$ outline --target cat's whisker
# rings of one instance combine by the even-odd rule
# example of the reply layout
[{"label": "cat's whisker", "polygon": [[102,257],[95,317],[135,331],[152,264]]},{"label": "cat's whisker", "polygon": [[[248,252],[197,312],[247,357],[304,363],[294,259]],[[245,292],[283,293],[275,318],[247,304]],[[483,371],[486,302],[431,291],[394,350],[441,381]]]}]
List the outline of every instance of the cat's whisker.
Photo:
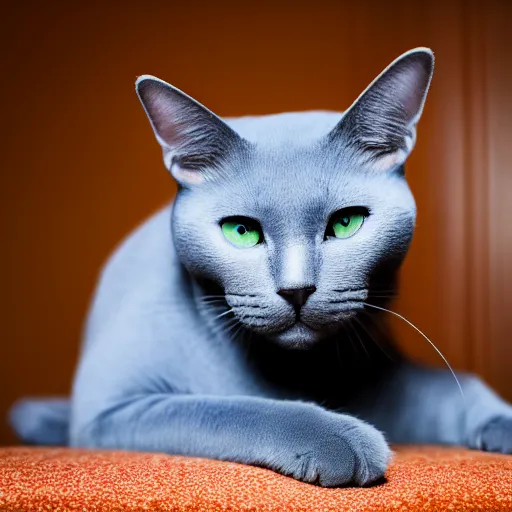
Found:
[{"label": "cat's whisker", "polygon": [[225,310],[226,308],[230,308],[230,305],[225,301],[218,299],[214,300],[202,301],[197,302],[198,309],[205,311],[212,311]]},{"label": "cat's whisker", "polygon": [[346,288],[344,289],[335,289],[331,290],[334,292],[341,293],[355,292],[359,292],[366,291],[366,288]]},{"label": "cat's whisker", "polygon": [[224,312],[226,305],[227,304],[216,304],[198,303],[197,306],[199,311],[201,312],[205,312],[209,313],[211,311],[215,312],[217,309],[217,311],[222,308],[223,312]]},{"label": "cat's whisker", "polygon": [[211,332],[215,335],[221,332],[225,334],[230,331],[228,330],[236,325],[237,325],[238,321],[235,316],[233,317],[224,322],[218,322],[217,325],[212,328]]},{"label": "cat's whisker", "polygon": [[459,381],[455,373],[445,357],[442,353],[428,337],[418,328],[411,322],[406,318],[400,314],[385,308],[371,304],[365,302],[365,305],[373,308],[387,312],[396,316],[404,321],[414,329],[429,342],[432,347],[433,347],[443,360],[449,369],[453,376],[459,388],[463,400],[465,399],[463,391]]},{"label": "cat's whisker", "polygon": [[368,329],[362,321],[361,321],[356,315],[355,320],[363,329],[368,335],[369,337],[379,348],[390,360],[394,361],[394,360],[383,348],[378,342],[376,338]]},{"label": "cat's whisker", "polygon": [[357,354],[358,352],[355,347],[354,342],[351,337],[349,332],[346,327],[346,325],[344,322],[342,325],[343,329],[347,336],[354,352],[354,354]]},{"label": "cat's whisker", "polygon": [[200,297],[198,301],[208,303],[211,302],[221,301],[225,302],[226,301],[225,297],[221,296],[215,297],[217,296],[213,296],[211,297]]},{"label": "cat's whisker", "polygon": [[228,314],[233,312],[233,310],[231,308],[227,310],[213,318],[213,320],[216,320]]},{"label": "cat's whisker", "polygon": [[[243,326],[236,317],[232,320],[234,320],[234,322],[230,323],[224,331],[225,335],[233,340],[236,335],[240,330]],[[232,336],[233,331],[233,330],[238,327],[238,328],[234,334]]]},{"label": "cat's whisker", "polygon": [[242,323],[239,323],[238,329],[231,335],[231,339],[234,340],[238,335],[243,328],[244,327]]},{"label": "cat's whisker", "polygon": [[356,329],[352,323],[352,322],[347,323],[349,324],[357,338],[359,342],[362,347],[368,358],[370,358],[370,356],[365,346],[363,341],[359,335],[359,334]]},{"label": "cat's whisker", "polygon": [[214,304],[198,303],[197,305],[197,309],[202,312],[205,311],[209,312],[210,311],[214,311],[214,312],[220,309],[225,309],[225,305],[219,304]]},{"label": "cat's whisker", "polygon": [[248,293],[244,294],[243,294],[230,293],[225,295],[228,295],[244,297],[250,297],[254,298],[259,296],[261,295],[254,294],[250,294]]},{"label": "cat's whisker", "polygon": [[[378,330],[380,334],[387,335],[388,333],[382,326],[380,322],[376,321],[382,319],[379,317],[377,317],[368,311],[364,309],[360,312],[364,314],[365,314],[367,319],[371,320],[374,327]],[[367,326],[364,326],[368,333]],[[363,321],[361,324],[364,325]]]},{"label": "cat's whisker", "polygon": [[379,330],[379,332],[385,336],[388,336],[389,334],[388,330],[386,328],[385,323],[381,316],[376,316],[369,311],[363,309],[361,312],[366,314],[366,317],[372,321],[374,326]]}]

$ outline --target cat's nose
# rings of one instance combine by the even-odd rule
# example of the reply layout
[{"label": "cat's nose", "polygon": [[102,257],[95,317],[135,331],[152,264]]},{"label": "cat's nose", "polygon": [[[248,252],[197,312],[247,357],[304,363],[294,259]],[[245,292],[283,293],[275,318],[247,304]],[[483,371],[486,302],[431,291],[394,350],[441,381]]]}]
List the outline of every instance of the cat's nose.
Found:
[{"label": "cat's nose", "polygon": [[283,297],[289,302],[293,305],[296,310],[300,309],[305,303],[310,295],[316,291],[316,287],[314,285],[310,286],[297,288],[292,288],[280,289],[277,293]]}]

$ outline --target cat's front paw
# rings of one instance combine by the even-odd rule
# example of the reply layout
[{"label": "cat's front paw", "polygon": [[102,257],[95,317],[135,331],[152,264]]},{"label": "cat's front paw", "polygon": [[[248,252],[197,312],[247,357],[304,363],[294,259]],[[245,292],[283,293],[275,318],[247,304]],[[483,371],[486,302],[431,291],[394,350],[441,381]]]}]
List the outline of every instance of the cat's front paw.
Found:
[{"label": "cat's front paw", "polygon": [[350,484],[367,485],[383,477],[390,459],[391,451],[382,433],[367,423],[349,416],[322,411],[321,419],[315,423],[309,431],[300,433],[300,441],[294,445],[295,451],[293,459],[287,464],[286,473],[301,481],[317,484],[326,487],[332,487]]},{"label": "cat's front paw", "polygon": [[481,446],[482,450],[507,454],[512,454],[512,416],[502,416],[492,420],[483,428],[481,436]]}]

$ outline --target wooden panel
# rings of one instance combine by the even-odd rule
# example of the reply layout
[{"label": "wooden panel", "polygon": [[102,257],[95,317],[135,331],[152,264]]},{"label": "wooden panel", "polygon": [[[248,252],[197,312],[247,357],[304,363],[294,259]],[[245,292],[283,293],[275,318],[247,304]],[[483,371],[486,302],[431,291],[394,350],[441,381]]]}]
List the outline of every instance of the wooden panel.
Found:
[{"label": "wooden panel", "polygon": [[465,140],[464,166],[466,203],[464,211],[464,226],[466,241],[464,252],[468,261],[464,292],[466,312],[464,322],[467,327],[467,342],[465,350],[471,357],[471,368],[491,383],[488,355],[488,343],[490,339],[489,260],[489,168],[488,163],[489,141],[487,85],[488,78],[485,72],[487,40],[486,23],[486,14],[480,1],[473,0],[467,3],[464,19],[464,42],[466,50],[464,79],[465,83],[464,92],[465,99],[463,124]]},{"label": "wooden panel", "polygon": [[[463,2],[428,3],[424,5],[419,18],[408,29],[421,35],[426,44],[432,47],[436,56],[436,68],[424,115],[419,125],[417,146],[409,161],[408,178],[419,207],[415,238],[404,267],[401,298],[397,306],[405,315],[427,334],[455,368],[467,368],[470,363],[465,347],[466,341],[465,302],[465,279],[466,271],[464,213],[466,200],[464,158],[465,141],[464,128],[464,62],[465,58],[463,14]],[[406,326],[394,322],[404,349],[415,358],[430,364],[441,365],[442,361],[429,344]]]},{"label": "wooden panel", "polygon": [[491,323],[490,335],[486,338],[484,350],[488,351],[489,367],[489,381],[512,402],[512,376],[510,368],[512,364],[512,228],[510,224],[512,217],[512,44],[511,24],[512,20],[512,2],[494,2],[487,8],[486,27],[487,38],[485,75],[487,82],[488,159],[490,182],[490,206],[487,220],[490,233],[490,301]]}]

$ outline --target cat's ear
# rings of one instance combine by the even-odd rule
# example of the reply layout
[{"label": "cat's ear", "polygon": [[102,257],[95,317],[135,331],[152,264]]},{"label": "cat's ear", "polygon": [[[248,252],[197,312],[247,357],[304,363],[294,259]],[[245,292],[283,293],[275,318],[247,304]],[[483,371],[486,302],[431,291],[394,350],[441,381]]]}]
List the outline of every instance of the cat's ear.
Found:
[{"label": "cat's ear", "polygon": [[392,169],[403,164],[414,146],[416,137],[416,125],[421,115],[433,73],[434,63],[434,54],[429,48],[417,48],[403,54],[388,66],[370,85],[351,106],[342,119],[329,135],[329,142],[343,144],[355,152],[355,156],[361,159],[375,170],[384,171]]},{"label": "cat's ear", "polygon": [[178,89],[155,77],[148,75],[143,75],[136,80],[136,91],[150,122],[156,137],[163,150],[164,164],[178,182],[184,186],[201,184],[207,178],[214,177],[226,157],[244,141],[230,127],[211,111]]}]

